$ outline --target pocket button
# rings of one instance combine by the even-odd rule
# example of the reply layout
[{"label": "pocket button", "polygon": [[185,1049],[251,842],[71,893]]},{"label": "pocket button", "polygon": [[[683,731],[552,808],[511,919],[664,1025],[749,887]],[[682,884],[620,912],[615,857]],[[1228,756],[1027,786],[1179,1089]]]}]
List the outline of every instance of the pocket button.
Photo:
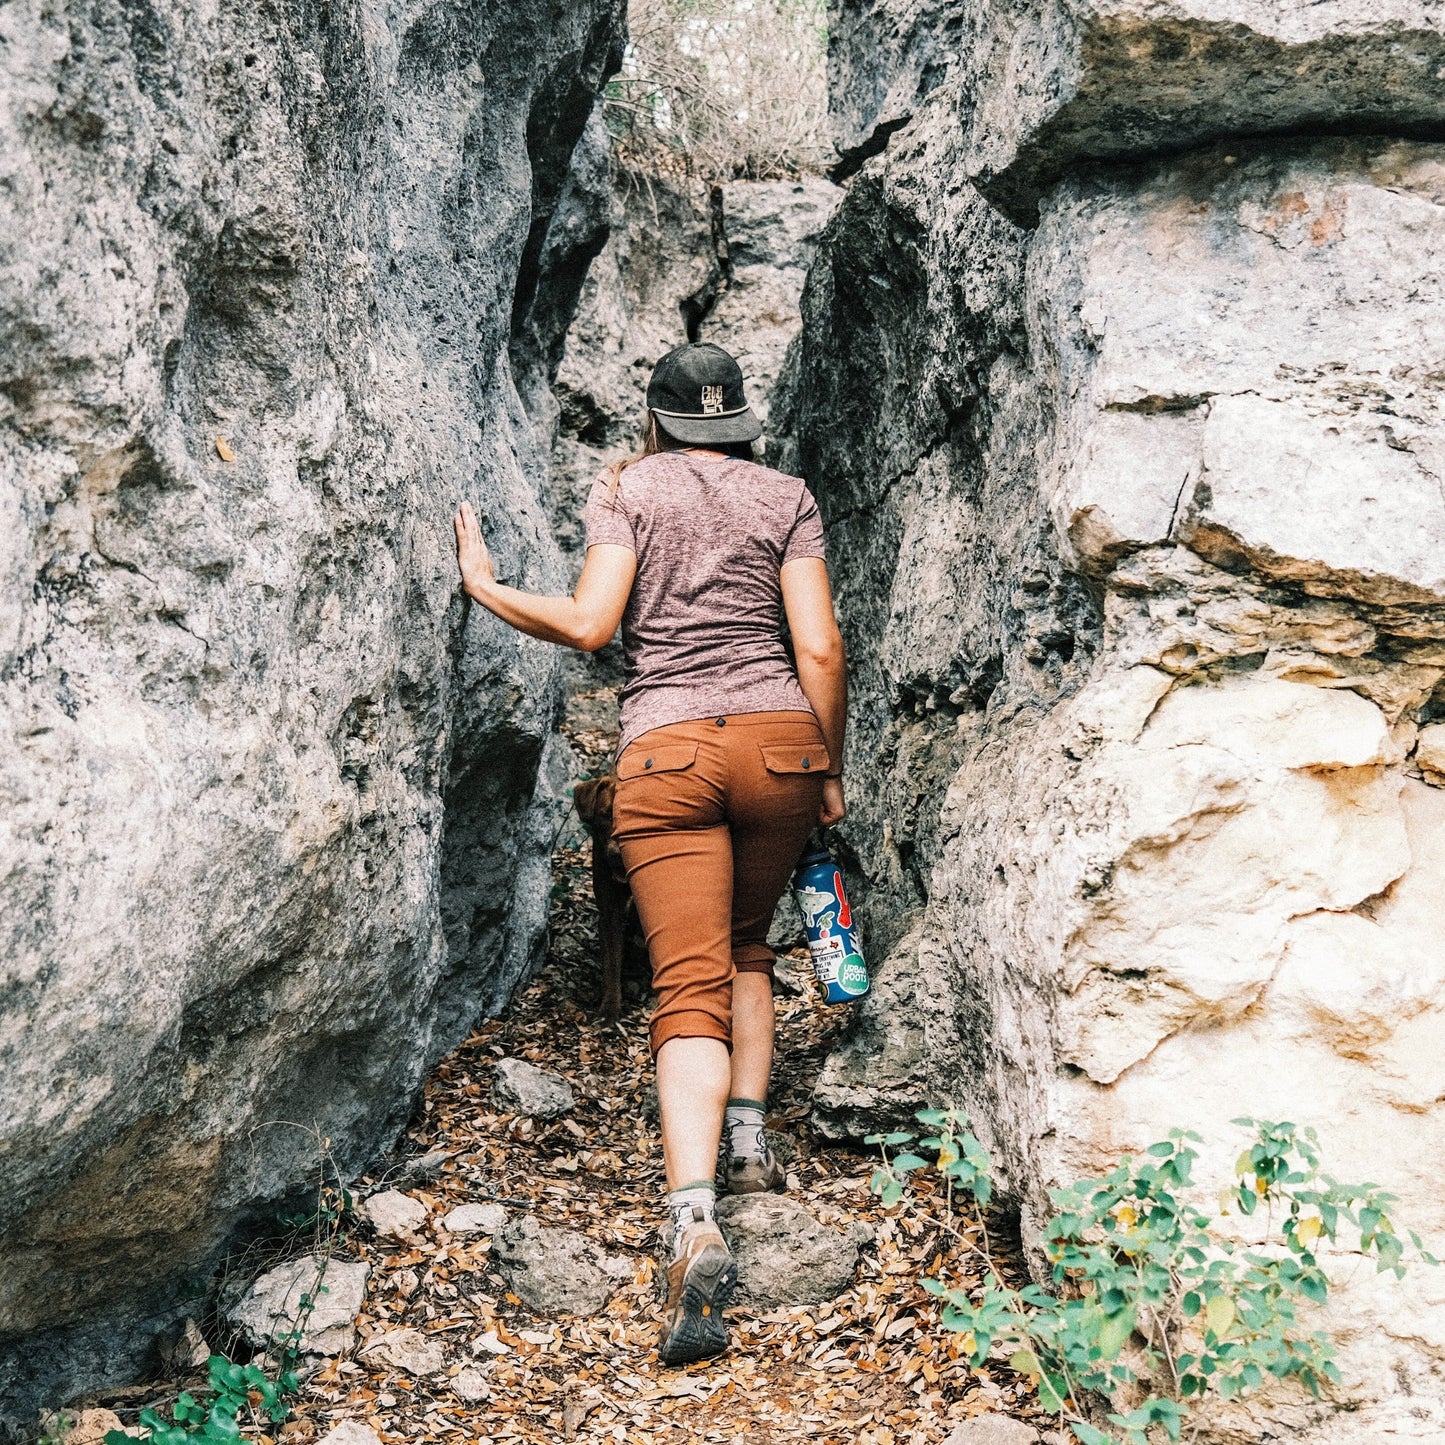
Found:
[{"label": "pocket button", "polygon": [[805,756],[801,760],[801,765],[804,770],[810,770],[810,761],[809,757]]},{"label": "pocket button", "polygon": [[721,728],[726,726],[726,718],[721,716],[716,718],[716,725]]},{"label": "pocket button", "polygon": [[651,769],[653,766],[653,759],[649,758],[644,763],[644,769]]}]

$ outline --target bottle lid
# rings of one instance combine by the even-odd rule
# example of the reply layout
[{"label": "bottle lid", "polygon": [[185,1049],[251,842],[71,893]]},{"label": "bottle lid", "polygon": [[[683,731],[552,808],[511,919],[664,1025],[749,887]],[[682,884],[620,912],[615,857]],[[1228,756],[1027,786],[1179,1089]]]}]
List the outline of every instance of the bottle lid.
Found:
[{"label": "bottle lid", "polygon": [[824,862],[830,863],[833,861],[830,853],[826,848],[804,854],[800,861],[799,866],[801,868]]}]

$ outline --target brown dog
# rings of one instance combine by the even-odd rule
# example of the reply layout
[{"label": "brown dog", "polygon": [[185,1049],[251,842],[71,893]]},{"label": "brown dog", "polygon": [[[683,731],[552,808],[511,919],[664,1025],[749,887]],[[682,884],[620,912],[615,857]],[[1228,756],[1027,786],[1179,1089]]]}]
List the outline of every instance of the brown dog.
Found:
[{"label": "brown dog", "polygon": [[592,874],[594,897],[598,912],[598,930],[601,953],[602,987],[600,1009],[607,1018],[616,1020],[622,1009],[622,977],[624,954],[636,914],[619,847],[613,836],[613,803],[617,779],[611,774],[577,783],[573,793],[575,807],[593,839]]}]

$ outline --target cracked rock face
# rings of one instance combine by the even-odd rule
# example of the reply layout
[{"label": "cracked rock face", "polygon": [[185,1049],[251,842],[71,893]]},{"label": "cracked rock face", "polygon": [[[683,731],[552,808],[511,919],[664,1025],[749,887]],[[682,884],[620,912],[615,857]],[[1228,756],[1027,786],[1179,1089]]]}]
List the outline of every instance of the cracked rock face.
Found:
[{"label": "cracked rock face", "polygon": [[23,3],[6,6],[0,77],[0,938],[6,1004],[0,1024],[0,1419],[130,1373],[178,1304],[177,1280],[201,1281],[234,1224],[316,1174],[320,1138],[351,1173],[396,1135],[426,1065],[505,998],[539,958],[552,824],[550,738],[561,678],[551,653],[464,609],[456,585],[449,515],[462,494],[478,504],[502,572],[542,588],[562,581],[537,488],[534,439],[516,389],[559,347],[586,261],[601,242],[570,161],[620,42],[618,4],[378,7],[209,8],[158,2],[77,10]]},{"label": "cracked rock face", "polygon": [[1445,91],[1438,76],[1445,59],[1445,18],[1430,0],[1329,0],[1311,5],[1252,0],[990,0],[969,8],[968,25],[959,45],[965,169],[987,195],[1016,218],[1027,221],[1051,184],[1088,161],[1125,159],[1186,149],[1234,135],[1427,132],[1445,120]]},{"label": "cracked rock face", "polygon": [[1126,551],[1175,539],[1227,569],[1378,603],[1430,603],[1445,595],[1445,436],[1434,359],[1445,322],[1445,300],[1428,280],[1445,267],[1445,179],[1437,149],[1405,143],[1323,143],[1290,150],[1207,150],[1122,183],[1114,178],[1061,186],[1047,204],[1031,251],[1026,293],[1038,354],[1053,383],[1059,420],[1045,485],[1056,527],[1069,539],[1074,566],[1104,572]]},{"label": "cracked rock face", "polygon": [[[803,297],[804,333],[773,405],[777,455],[818,487],[854,675],[847,837],[880,984],[819,1080],[815,1117],[833,1135],[891,1124],[916,1094],[966,1107],[1032,1229],[1048,1208],[1047,1191],[1186,1126],[1207,1136],[1201,1198],[1211,1201],[1239,1147],[1237,1115],[1314,1124],[1335,1177],[1385,1182],[1412,1228],[1445,1239],[1435,1162],[1445,1144],[1445,1078],[1434,1045],[1445,1025],[1442,721],[1445,717],[1445,425],[1439,367],[1445,147],[1408,137],[1440,95],[1421,80],[1440,27],[1428,5],[1268,7],[1212,6],[978,5],[968,18],[1010,46],[965,48],[877,159],[864,165],[824,236]],[[1345,1384],[1331,1404],[1268,1394],[1211,1423],[1211,1439],[1353,1441],[1366,1433],[1428,1439],[1445,1427],[1445,1288],[1430,1270],[1380,1281],[1329,1258]],[[1305,115],[1338,119],[1364,84],[1375,138],[1261,138]],[[940,15],[900,3],[843,12],[924,26]],[[1202,95],[1231,99],[1196,107],[1193,68],[1213,66]]]}]

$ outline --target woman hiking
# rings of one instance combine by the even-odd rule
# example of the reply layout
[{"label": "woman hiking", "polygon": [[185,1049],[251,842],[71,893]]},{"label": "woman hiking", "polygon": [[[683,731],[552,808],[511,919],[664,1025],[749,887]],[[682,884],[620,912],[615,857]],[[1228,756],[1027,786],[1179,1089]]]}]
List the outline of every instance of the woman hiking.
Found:
[{"label": "woman hiking", "polygon": [[[726,1187],[737,1193],[782,1188],[786,1176],[762,1135],[773,1048],[772,953],[766,943],[773,912],[813,826],[836,824],[845,815],[841,771],[846,698],[845,659],[833,608],[817,505],[802,481],[752,462],[752,443],[763,429],[746,403],[742,373],[732,356],[713,344],[688,344],[661,358],[648,384],[645,441],[640,455],[607,470],[595,482],[584,511],[587,557],[572,597],[543,597],[498,584],[471,505],[463,503],[454,522],[464,591],[500,619],[531,636],[585,651],[598,650],[622,627],[625,660],[613,825],[648,946],[658,1004],[651,1020],[673,1241],[661,1359],[675,1365],[717,1354],[728,1344],[722,1313],[736,1283],[737,1268],[713,1217],[720,1138],[727,1129]],[[781,634],[785,617],[797,664],[790,661]]]}]

